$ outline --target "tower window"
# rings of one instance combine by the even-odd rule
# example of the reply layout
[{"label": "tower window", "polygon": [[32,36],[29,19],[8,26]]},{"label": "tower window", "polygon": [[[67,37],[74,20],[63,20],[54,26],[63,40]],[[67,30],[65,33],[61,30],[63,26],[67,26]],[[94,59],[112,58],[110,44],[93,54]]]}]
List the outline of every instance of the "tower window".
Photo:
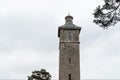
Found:
[{"label": "tower window", "polygon": [[71,58],[69,58],[69,63],[71,63]]},{"label": "tower window", "polygon": [[72,31],[67,31],[65,35],[65,40],[68,41],[72,41],[73,39],[73,35]]},{"label": "tower window", "polygon": [[69,80],[71,80],[71,74],[67,75],[69,76]]},{"label": "tower window", "polygon": [[68,40],[70,40],[71,42],[73,35],[72,37],[72,33],[70,32],[68,32]]}]

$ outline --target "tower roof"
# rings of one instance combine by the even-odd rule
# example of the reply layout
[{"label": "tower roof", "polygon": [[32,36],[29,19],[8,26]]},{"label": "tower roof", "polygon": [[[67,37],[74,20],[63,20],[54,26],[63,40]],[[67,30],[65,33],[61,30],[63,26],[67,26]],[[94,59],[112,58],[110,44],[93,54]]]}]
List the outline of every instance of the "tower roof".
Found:
[{"label": "tower roof", "polygon": [[66,28],[64,27],[71,28],[75,28],[79,27],[80,28],[79,26],[73,24],[73,17],[71,15],[67,15],[65,18],[65,24],[59,27],[63,27]]},{"label": "tower roof", "polygon": [[65,17],[65,21],[67,19],[72,19],[74,18],[70,15],[69,15]]},{"label": "tower roof", "polygon": [[81,30],[81,27],[78,26],[73,24],[73,17],[70,15],[69,15],[65,17],[65,24],[61,26],[59,26],[58,31],[58,38],[60,36],[60,32],[59,32],[61,29],[68,30],[68,29],[73,30]]}]

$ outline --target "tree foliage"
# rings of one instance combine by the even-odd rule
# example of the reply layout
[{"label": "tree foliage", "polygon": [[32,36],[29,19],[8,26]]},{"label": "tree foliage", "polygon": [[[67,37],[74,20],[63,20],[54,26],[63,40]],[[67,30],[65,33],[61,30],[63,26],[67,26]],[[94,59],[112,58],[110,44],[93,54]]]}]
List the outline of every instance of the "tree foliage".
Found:
[{"label": "tree foliage", "polygon": [[105,4],[101,7],[100,5],[96,8],[93,14],[94,15],[94,19],[93,22],[101,27],[106,28],[107,28],[114,25],[118,22],[120,21],[120,0],[104,0]]},{"label": "tree foliage", "polygon": [[51,80],[51,76],[48,71],[47,73],[45,69],[41,69],[41,71],[33,71],[31,76],[28,76],[28,80]]}]

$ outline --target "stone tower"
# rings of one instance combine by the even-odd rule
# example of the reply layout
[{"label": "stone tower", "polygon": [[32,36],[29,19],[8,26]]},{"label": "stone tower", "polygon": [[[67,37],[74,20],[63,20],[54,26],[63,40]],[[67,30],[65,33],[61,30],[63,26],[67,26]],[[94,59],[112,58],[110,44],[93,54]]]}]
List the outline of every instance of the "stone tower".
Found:
[{"label": "stone tower", "polygon": [[58,29],[59,45],[59,80],[80,80],[80,64],[79,49],[79,36],[81,29],[81,27],[74,25],[72,19],[73,21],[73,17],[69,15],[65,17],[65,24],[59,27]]}]

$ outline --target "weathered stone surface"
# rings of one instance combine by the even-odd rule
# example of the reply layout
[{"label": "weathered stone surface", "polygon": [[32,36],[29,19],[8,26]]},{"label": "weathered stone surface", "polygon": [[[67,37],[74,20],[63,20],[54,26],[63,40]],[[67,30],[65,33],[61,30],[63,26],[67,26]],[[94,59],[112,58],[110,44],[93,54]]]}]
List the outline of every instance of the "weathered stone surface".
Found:
[{"label": "weathered stone surface", "polygon": [[[59,80],[80,80],[80,64],[79,49],[79,35],[81,28],[81,27],[76,26],[72,26],[72,27],[69,25],[73,25],[72,20],[74,18],[69,16],[68,18],[70,19],[67,19],[67,16],[65,19],[69,21],[69,22],[66,21],[67,25],[66,23],[64,26],[59,27],[58,32],[58,37],[60,38],[59,41]],[[70,26],[65,26],[68,25]],[[71,23],[70,21],[71,19]]]}]

